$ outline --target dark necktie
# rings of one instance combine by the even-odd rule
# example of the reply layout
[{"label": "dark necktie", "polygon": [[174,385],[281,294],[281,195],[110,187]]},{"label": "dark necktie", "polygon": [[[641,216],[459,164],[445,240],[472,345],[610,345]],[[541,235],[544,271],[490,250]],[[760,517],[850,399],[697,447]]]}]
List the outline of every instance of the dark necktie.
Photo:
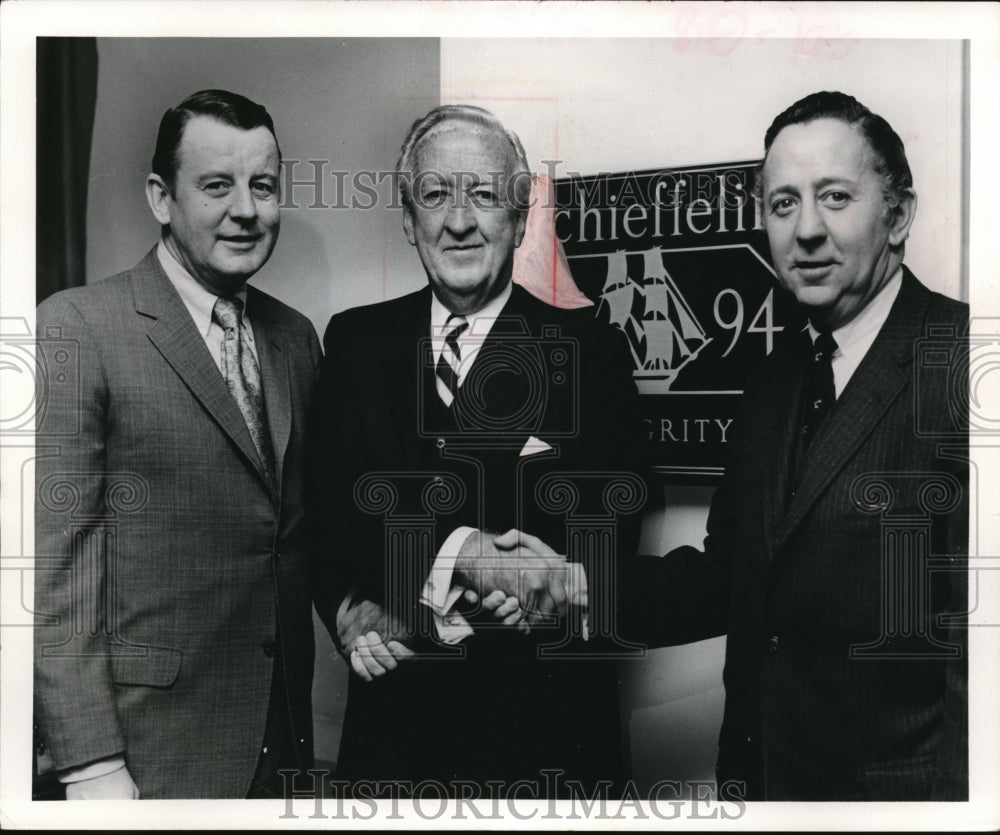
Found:
[{"label": "dark necktie", "polygon": [[813,344],[810,361],[807,368],[803,391],[802,420],[803,449],[807,448],[816,434],[820,425],[835,402],[836,398],[831,359],[838,346],[829,332],[820,332]]},{"label": "dark necktie", "polygon": [[238,299],[219,298],[213,309],[213,319],[223,330],[221,350],[223,376],[243,416],[267,478],[272,485],[276,485],[273,449],[271,444],[258,364],[249,344],[249,336],[241,316],[242,302]]},{"label": "dark necktie", "polygon": [[436,367],[436,389],[445,406],[450,407],[457,393],[458,385],[461,354],[458,338],[468,327],[468,323],[464,317],[452,314],[447,320],[446,327],[451,327],[446,336],[444,345]]}]

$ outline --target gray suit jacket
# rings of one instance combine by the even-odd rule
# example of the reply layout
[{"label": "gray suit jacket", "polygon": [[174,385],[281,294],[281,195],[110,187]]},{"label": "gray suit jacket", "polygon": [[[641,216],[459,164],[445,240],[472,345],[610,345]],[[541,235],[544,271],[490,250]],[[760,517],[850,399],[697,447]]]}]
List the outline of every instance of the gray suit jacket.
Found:
[{"label": "gray suit jacket", "polygon": [[39,411],[37,420],[35,710],[39,771],[62,770],[122,752],[143,797],[245,797],[260,753],[273,668],[282,662],[300,765],[312,760],[310,692],[313,660],[310,588],[306,577],[307,539],[303,508],[303,433],[321,356],[315,332],[304,316],[251,287],[246,309],[253,326],[280,483],[276,491],[263,476],[247,427],[186,308],[160,267],[154,250],[135,268],[89,286],[56,294],[39,306]]}]

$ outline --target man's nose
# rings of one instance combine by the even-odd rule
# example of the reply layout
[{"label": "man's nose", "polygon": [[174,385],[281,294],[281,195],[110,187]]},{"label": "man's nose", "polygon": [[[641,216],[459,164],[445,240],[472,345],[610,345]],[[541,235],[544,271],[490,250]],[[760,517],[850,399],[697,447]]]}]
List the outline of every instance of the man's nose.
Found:
[{"label": "man's nose", "polygon": [[804,247],[812,247],[823,241],[827,235],[827,231],[823,217],[814,201],[803,200],[796,217],[795,233],[797,241]]},{"label": "man's nose", "polygon": [[461,197],[449,207],[445,220],[446,227],[450,233],[456,236],[462,236],[467,234],[475,228],[477,223],[474,208],[470,205],[467,197]]},{"label": "man's nose", "polygon": [[257,213],[257,208],[254,198],[248,185],[235,185],[230,193],[229,212],[230,216],[236,219],[250,220],[256,217]]}]

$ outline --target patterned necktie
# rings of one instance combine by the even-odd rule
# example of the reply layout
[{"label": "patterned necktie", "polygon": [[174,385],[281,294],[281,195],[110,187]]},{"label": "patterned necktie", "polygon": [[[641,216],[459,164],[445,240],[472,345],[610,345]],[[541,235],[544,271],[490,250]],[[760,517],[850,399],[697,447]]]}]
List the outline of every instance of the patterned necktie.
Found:
[{"label": "patterned necktie", "polygon": [[463,332],[468,328],[468,323],[465,317],[452,314],[445,324],[452,327],[446,336],[444,345],[436,367],[436,386],[438,394],[446,407],[450,407],[456,395],[458,387],[461,355],[458,339]]},{"label": "patterned necktie", "polygon": [[802,420],[803,449],[808,448],[820,425],[834,404],[836,397],[831,359],[838,346],[830,332],[820,332],[812,346],[811,358],[806,374],[803,391]]},{"label": "patterned necktie", "polygon": [[242,303],[239,299],[218,298],[213,309],[213,319],[223,330],[221,350],[223,376],[243,416],[267,478],[272,485],[276,485],[274,459],[261,383],[259,366],[249,344],[249,335],[241,317]]}]

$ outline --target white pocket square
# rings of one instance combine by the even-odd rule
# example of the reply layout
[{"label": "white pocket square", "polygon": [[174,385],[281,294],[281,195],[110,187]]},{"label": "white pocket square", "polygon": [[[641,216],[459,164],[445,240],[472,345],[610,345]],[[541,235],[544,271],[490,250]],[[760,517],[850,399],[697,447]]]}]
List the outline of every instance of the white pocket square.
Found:
[{"label": "white pocket square", "polygon": [[520,457],[536,454],[553,448],[550,445],[534,436],[530,436],[519,453]]}]

